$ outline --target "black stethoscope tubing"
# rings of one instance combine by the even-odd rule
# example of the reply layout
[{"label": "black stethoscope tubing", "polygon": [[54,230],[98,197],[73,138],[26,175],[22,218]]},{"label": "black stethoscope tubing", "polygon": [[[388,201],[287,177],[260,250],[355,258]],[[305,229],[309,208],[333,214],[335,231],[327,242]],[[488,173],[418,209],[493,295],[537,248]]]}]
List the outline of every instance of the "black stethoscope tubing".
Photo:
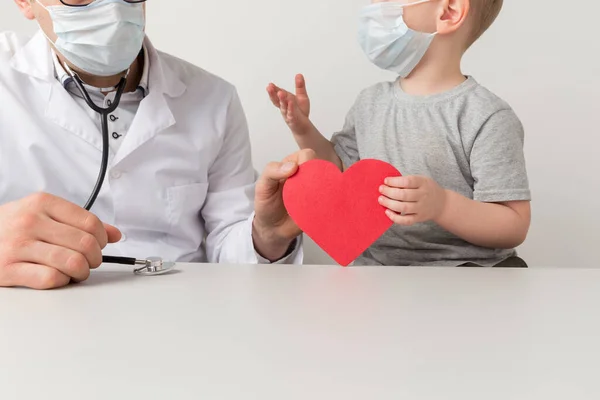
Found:
[{"label": "black stethoscope tubing", "polygon": [[[127,81],[125,77],[122,78],[116,88],[117,90],[113,101],[108,108],[98,107],[92,100],[81,79],[76,73],[71,73],[75,84],[78,88],[87,104],[90,108],[101,116],[102,132],[102,156],[101,165],[96,183],[89,198],[84,207],[88,211],[90,211],[97,199],[102,188],[107,172],[109,157],[109,141],[108,118],[119,106]],[[103,256],[103,262],[107,263],[131,265],[135,265],[137,261],[135,258],[121,257]]]}]

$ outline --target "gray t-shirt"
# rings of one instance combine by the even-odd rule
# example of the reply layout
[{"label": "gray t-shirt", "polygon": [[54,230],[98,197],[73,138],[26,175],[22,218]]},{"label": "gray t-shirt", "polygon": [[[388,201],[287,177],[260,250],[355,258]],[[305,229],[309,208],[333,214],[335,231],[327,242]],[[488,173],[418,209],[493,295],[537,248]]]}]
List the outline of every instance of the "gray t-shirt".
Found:
[{"label": "gray t-shirt", "polygon": [[[522,124],[509,105],[469,77],[464,83],[445,93],[423,97],[415,97],[403,92],[398,81],[381,83],[364,90],[359,96],[347,117],[343,131],[336,133],[332,139],[336,152],[347,167],[362,159],[378,159],[392,164],[404,175],[418,175],[430,177],[443,187],[475,200],[483,202],[531,201],[524,154],[524,132]],[[428,222],[409,227],[394,226],[354,263],[358,265],[437,266],[456,266],[471,262],[486,266],[492,266],[516,254],[516,250],[491,249],[473,245],[450,233],[433,222]]]}]

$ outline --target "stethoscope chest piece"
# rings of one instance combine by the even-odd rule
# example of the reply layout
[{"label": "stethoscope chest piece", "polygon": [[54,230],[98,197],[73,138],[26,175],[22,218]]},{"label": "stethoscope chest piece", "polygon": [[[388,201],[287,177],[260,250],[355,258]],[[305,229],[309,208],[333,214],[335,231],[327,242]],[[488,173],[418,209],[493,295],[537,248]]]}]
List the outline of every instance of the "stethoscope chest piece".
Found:
[{"label": "stethoscope chest piece", "polygon": [[143,265],[142,267],[134,269],[134,273],[137,275],[148,276],[153,276],[162,275],[170,272],[174,270],[177,264],[173,262],[167,262],[163,261],[161,257],[150,257],[145,260],[141,260],[137,262],[137,265]]}]

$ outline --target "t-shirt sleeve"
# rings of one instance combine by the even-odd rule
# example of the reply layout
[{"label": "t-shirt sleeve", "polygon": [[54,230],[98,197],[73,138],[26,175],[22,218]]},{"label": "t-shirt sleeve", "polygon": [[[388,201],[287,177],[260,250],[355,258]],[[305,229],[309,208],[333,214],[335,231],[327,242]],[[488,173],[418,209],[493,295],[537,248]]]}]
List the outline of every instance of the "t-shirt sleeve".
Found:
[{"label": "t-shirt sleeve", "polygon": [[471,151],[470,160],[471,172],[474,179],[474,199],[478,201],[487,202],[530,201],[531,196],[524,152],[524,129],[521,122],[513,110],[506,109],[497,112],[490,117],[482,127],[475,140]]},{"label": "t-shirt sleeve", "polygon": [[335,151],[345,167],[348,168],[352,165],[360,160],[356,136],[355,113],[355,107],[354,105],[347,115],[342,131],[335,133],[332,137],[331,141],[334,146]]}]

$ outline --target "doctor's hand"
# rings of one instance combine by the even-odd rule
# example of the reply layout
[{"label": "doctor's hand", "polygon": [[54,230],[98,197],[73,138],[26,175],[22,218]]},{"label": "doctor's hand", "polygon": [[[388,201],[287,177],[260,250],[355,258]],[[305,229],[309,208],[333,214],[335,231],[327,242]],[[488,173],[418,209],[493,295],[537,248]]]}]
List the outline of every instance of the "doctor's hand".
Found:
[{"label": "doctor's hand", "polygon": [[285,181],[296,173],[299,165],[316,158],[315,153],[311,150],[302,150],[286,158],[280,163],[272,163],[267,166],[257,183],[255,197],[255,217],[253,225],[253,237],[256,251],[269,261],[276,261],[282,258],[289,249],[293,242],[302,232],[288,214],[283,202],[282,192]]},{"label": "doctor's hand", "polygon": [[309,118],[310,114],[310,100],[307,92],[305,80],[303,75],[297,75],[295,81],[295,95],[278,87],[272,83],[266,88],[270,98],[274,106],[279,109],[285,121],[294,135],[305,135],[316,129]]},{"label": "doctor's hand", "polygon": [[119,241],[122,234],[115,228],[104,224],[93,214],[63,199],[47,194],[36,194],[15,202],[0,206],[0,281],[0,287],[26,287],[36,289],[51,289],[65,286],[72,281],[79,282],[86,280],[90,274],[90,270],[98,267],[102,262],[102,250],[107,244]]}]

